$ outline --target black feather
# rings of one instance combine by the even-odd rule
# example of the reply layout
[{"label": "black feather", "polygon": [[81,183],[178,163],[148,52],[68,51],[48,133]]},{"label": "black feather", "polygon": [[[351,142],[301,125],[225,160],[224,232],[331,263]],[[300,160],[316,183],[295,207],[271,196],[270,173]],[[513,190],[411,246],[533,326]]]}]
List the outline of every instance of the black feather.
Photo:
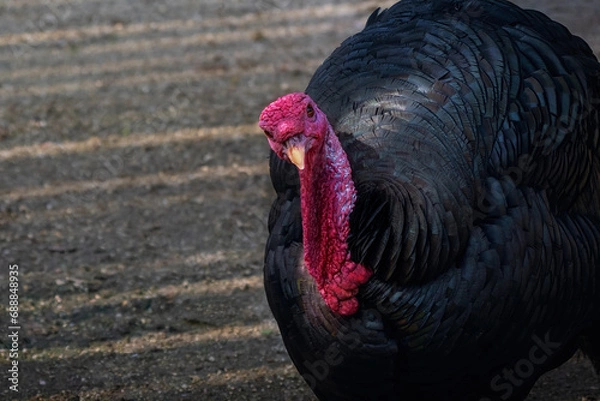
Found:
[{"label": "black feather", "polygon": [[[315,73],[306,90],[331,122],[350,160],[358,198],[350,219],[351,232],[348,241],[353,259],[376,272],[359,292],[360,312],[348,318],[336,315],[328,309],[303,265],[298,176],[295,167],[272,156],[271,175],[277,194],[269,219],[270,235],[265,254],[265,285],[269,302],[293,362],[321,400],[523,400],[539,376],[564,362],[580,346],[600,371],[600,65],[587,43],[541,13],[522,9],[504,0],[404,0],[386,10],[375,10],[362,31],[343,42]],[[549,341],[555,348],[518,386],[504,387],[495,380],[518,361],[528,357],[539,341]]]}]

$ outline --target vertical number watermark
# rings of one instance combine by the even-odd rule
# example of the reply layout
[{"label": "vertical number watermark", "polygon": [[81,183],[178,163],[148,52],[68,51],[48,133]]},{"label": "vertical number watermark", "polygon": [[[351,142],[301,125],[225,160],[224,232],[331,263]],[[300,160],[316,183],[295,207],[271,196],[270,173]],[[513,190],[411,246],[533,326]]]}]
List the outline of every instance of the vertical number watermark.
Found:
[{"label": "vertical number watermark", "polygon": [[8,308],[9,322],[8,326],[9,350],[8,356],[9,358],[9,364],[8,375],[9,389],[14,392],[19,392],[19,336],[21,327],[19,317],[19,268],[18,264],[9,264],[8,268],[9,282]]}]

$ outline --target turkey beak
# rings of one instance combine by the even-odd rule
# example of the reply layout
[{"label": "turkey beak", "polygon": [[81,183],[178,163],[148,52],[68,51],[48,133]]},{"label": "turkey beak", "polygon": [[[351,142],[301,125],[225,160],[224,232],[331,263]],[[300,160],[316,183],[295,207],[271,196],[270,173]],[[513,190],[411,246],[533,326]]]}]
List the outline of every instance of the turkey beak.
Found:
[{"label": "turkey beak", "polygon": [[301,145],[297,144],[290,144],[286,149],[286,153],[288,158],[299,170],[303,170],[305,166],[305,150]]}]

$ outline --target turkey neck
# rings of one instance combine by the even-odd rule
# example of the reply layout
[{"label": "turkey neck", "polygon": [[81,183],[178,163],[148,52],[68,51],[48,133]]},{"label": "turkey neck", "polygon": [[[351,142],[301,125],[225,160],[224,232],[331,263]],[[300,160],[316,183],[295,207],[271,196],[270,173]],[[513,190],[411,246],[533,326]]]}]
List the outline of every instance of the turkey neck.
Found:
[{"label": "turkey neck", "polygon": [[358,303],[354,297],[358,291],[358,286],[366,281],[372,273],[362,266],[351,261],[347,241],[350,230],[349,218],[356,200],[356,193],[350,164],[338,138],[330,126],[322,146],[315,149],[313,155],[308,154],[305,169],[299,171],[301,190],[301,205],[305,263],[308,271],[315,280],[322,296],[331,309],[342,314],[351,314],[357,311]]},{"label": "turkey neck", "polygon": [[351,175],[351,168],[346,155],[336,135],[330,132],[326,136],[324,143],[314,156],[312,163],[307,163],[305,170],[300,170],[302,221],[305,252],[305,262],[310,273],[319,285],[328,268],[328,262],[343,263],[348,257],[347,239],[349,234],[349,216],[354,206],[356,198],[356,191]]}]

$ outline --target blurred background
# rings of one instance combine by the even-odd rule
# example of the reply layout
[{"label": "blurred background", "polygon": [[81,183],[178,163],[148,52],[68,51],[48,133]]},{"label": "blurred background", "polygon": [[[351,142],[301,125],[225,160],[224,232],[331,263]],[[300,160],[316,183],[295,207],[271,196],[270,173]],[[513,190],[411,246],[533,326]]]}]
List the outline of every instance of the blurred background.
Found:
[{"label": "blurred background", "polygon": [[[1,318],[0,399],[47,400],[249,400],[314,401],[309,390],[290,363],[265,300],[262,284],[262,252],[267,235],[266,222],[273,193],[268,176],[268,146],[256,124],[261,108],[285,92],[303,90],[315,69],[344,38],[360,30],[374,8],[389,6],[394,1],[354,0],[175,0],[170,2],[101,0],[1,0],[0,9],[0,293],[7,294],[9,264],[19,264],[20,325],[20,393],[8,390],[7,314]],[[600,401],[600,385],[587,362],[578,356],[540,381],[529,399],[552,401]],[[523,0],[516,3],[543,11],[585,38],[600,56],[600,0]],[[8,307],[7,297],[2,295],[2,305]]]}]

